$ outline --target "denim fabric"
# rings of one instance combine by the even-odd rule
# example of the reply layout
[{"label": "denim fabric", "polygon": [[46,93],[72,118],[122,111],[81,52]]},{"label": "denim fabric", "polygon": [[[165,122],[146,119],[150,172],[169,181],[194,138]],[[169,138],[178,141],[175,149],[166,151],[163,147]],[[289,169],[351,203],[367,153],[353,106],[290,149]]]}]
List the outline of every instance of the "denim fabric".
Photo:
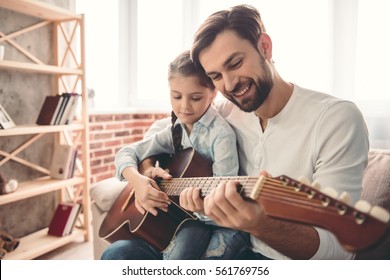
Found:
[{"label": "denim fabric", "polygon": [[142,239],[133,239],[131,240],[120,240],[113,243],[108,246],[103,253],[101,257],[102,260],[162,260],[162,254],[157,250]]},{"label": "denim fabric", "polygon": [[249,234],[242,232],[203,223],[199,221],[190,220],[183,224],[167,248],[161,253],[153,247],[141,239],[125,240],[116,241],[109,246],[103,253],[101,259],[106,260],[193,260],[197,259],[210,260],[249,259],[267,259],[259,254],[253,252],[251,249]]},{"label": "denim fabric", "polygon": [[212,230],[212,236],[206,250],[200,259],[205,259],[228,260],[237,259],[247,250],[251,251],[251,247],[249,234],[244,232],[239,231],[226,228],[209,225],[208,227]]},{"label": "denim fabric", "polygon": [[183,223],[178,231],[176,235],[172,240],[170,244],[163,252],[163,260],[189,260],[200,259],[203,253],[206,249],[212,235],[212,229],[203,223],[196,220],[190,220]]}]

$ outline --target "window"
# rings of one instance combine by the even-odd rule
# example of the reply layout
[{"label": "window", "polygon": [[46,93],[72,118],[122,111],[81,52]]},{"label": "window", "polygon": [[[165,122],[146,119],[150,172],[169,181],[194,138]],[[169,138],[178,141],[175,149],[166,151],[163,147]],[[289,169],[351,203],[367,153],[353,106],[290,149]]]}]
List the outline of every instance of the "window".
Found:
[{"label": "window", "polygon": [[[104,1],[76,0],[78,12],[86,13],[87,55],[87,86],[95,91],[94,105],[96,110],[123,110],[139,108],[146,111],[156,108],[169,110],[169,91],[167,81],[167,65],[182,51],[190,48],[194,34],[199,25],[213,12],[243,3],[239,0],[212,1],[200,0],[172,0],[168,1],[150,0],[132,0]],[[330,25],[330,5],[328,0],[314,1],[307,0],[287,1],[252,1],[245,2],[255,6],[261,11],[263,18],[275,44],[274,53],[278,69],[286,78],[310,87],[326,91],[331,91],[331,49],[332,45]],[[314,12],[310,13],[301,13],[303,5]],[[286,5],[286,9],[280,9],[281,4]],[[317,22],[316,26],[311,22]]]},{"label": "window", "polygon": [[[258,8],[273,42],[273,57],[278,71],[284,79],[294,82],[304,87],[311,88],[354,101],[362,111],[366,119],[370,133],[372,147],[390,148],[390,130],[387,125],[390,121],[390,96],[386,84],[390,59],[390,37],[386,35],[390,20],[386,13],[390,7],[390,2],[383,0],[340,1],[336,0],[273,0],[246,0],[245,2]],[[95,109],[100,111],[135,110],[150,111],[163,108],[168,112],[170,107],[167,79],[167,66],[181,51],[190,48],[194,32],[207,16],[214,12],[244,2],[240,0],[172,0],[168,1],[154,0],[127,0],[107,1],[76,0],[77,10],[86,14],[86,31],[87,87],[95,90],[96,95],[94,99]]]}]

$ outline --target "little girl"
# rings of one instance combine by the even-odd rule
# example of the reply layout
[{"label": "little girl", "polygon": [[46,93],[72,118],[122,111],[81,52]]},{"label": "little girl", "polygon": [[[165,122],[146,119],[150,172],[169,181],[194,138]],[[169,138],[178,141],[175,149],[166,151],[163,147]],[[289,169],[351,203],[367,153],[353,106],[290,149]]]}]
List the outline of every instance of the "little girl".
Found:
[{"label": "little girl", "polygon": [[[116,175],[120,180],[126,180],[134,186],[136,208],[143,214],[147,211],[157,216],[157,208],[168,212],[169,197],[159,189],[155,181],[138,173],[138,164],[146,158],[163,153],[174,154],[184,148],[193,147],[200,155],[212,161],[213,176],[237,176],[239,165],[236,144],[236,136],[229,124],[219,115],[212,104],[217,92],[211,80],[201,72],[196,69],[190,58],[189,50],[179,55],[169,66],[168,77],[172,109],[172,124],[163,130],[138,142],[122,148],[115,157]],[[141,239],[121,240],[110,245],[102,255],[102,259],[229,259],[235,259],[239,254],[250,246],[248,234],[234,230],[217,226],[208,218],[200,213],[196,213],[199,219],[195,221],[187,221],[182,224],[168,247],[161,253]],[[197,207],[201,213],[203,205]]]}]

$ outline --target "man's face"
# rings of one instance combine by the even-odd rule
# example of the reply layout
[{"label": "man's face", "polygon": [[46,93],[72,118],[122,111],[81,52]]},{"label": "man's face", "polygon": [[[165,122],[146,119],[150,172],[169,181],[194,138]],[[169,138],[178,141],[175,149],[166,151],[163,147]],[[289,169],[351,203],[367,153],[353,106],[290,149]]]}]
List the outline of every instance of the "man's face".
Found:
[{"label": "man's face", "polygon": [[228,99],[235,104],[245,112],[250,112],[254,111],[261,106],[266,99],[273,86],[272,71],[263,54],[253,47],[250,42],[239,37],[232,31],[226,30],[219,34],[211,45],[200,52],[199,59],[206,73],[212,80],[218,90]]}]

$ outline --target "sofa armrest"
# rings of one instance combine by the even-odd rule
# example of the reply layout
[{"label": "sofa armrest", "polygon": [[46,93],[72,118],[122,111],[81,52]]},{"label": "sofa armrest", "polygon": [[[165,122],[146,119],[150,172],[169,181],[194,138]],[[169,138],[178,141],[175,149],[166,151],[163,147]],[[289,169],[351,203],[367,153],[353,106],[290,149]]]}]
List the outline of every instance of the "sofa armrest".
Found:
[{"label": "sofa armrest", "polygon": [[106,247],[110,244],[107,241],[99,237],[99,232],[100,226],[104,219],[108,211],[111,207],[114,202],[128,182],[122,182],[117,179],[115,177],[103,180],[93,185],[90,190],[90,193],[92,201],[91,210],[92,208],[92,218],[93,240],[94,259],[100,259],[101,255]]},{"label": "sofa armrest", "polygon": [[95,184],[91,187],[90,192],[91,198],[102,211],[107,212],[111,207],[114,202],[124,188],[128,182],[120,182],[117,178],[113,177],[101,181]]}]

